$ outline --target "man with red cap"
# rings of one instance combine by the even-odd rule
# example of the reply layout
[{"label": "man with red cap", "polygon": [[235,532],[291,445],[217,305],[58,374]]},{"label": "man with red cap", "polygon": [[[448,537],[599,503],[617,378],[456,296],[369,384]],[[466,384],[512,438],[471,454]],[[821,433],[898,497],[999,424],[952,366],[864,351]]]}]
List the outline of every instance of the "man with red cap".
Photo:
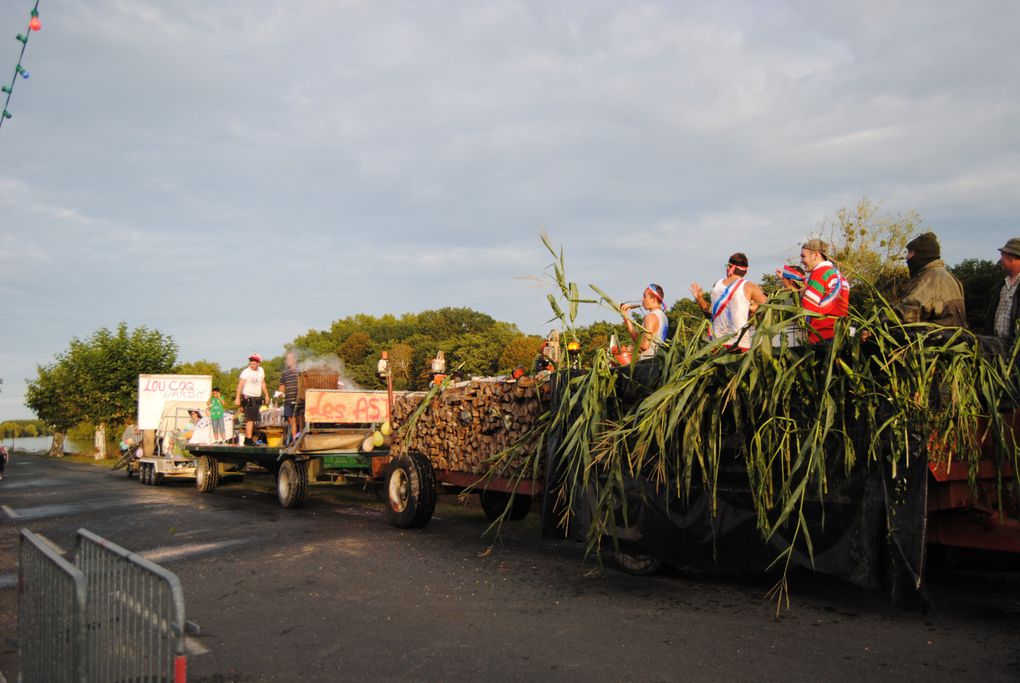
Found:
[{"label": "man with red cap", "polygon": [[254,445],[253,434],[254,425],[258,420],[263,398],[268,403],[269,395],[265,379],[265,371],[260,365],[262,358],[258,353],[252,353],[249,357],[249,365],[240,374],[236,395],[236,403],[244,407],[245,421],[245,445]]}]

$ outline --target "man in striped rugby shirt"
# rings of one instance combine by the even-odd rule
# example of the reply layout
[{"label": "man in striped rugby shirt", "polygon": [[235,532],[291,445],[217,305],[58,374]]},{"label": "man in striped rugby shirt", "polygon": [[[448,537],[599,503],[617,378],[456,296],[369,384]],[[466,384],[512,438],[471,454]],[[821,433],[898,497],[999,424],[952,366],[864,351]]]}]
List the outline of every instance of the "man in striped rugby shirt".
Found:
[{"label": "man in striped rugby shirt", "polygon": [[833,263],[827,259],[828,245],[820,239],[810,239],[802,245],[800,260],[806,272],[805,283],[801,297],[801,305],[806,310],[820,315],[809,318],[810,329],[808,337],[809,343],[819,343],[830,339],[834,336],[835,318],[848,316],[849,306],[849,285]]}]

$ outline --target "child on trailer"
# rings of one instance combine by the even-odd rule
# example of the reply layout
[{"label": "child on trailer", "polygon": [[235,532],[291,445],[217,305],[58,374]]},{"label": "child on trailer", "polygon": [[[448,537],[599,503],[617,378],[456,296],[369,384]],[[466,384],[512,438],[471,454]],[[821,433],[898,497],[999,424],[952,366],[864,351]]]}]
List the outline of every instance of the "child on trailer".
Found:
[{"label": "child on trailer", "polygon": [[225,407],[218,387],[214,387],[210,398],[207,402],[207,407],[211,421],[214,443],[219,443],[226,440],[224,415],[225,411]]}]

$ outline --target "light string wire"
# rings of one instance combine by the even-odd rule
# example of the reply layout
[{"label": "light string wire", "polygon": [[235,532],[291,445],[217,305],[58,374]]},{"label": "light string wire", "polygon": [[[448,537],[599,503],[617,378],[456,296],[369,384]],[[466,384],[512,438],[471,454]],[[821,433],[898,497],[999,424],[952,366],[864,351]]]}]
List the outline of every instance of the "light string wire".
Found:
[{"label": "light string wire", "polygon": [[36,0],[30,15],[30,22],[26,30],[25,34],[18,34],[17,40],[22,43],[21,51],[12,78],[10,85],[5,88],[6,96],[2,112],[0,115],[0,127],[2,127],[3,123],[11,117],[8,107],[18,76],[23,71],[22,62],[27,46],[28,41],[32,33],[31,20],[38,16],[38,6],[40,0]]}]

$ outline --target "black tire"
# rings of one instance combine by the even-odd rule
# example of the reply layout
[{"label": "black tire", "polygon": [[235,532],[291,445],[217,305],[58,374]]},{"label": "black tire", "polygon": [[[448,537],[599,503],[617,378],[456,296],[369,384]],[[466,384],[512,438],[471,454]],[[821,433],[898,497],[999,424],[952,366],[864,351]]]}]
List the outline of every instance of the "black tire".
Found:
[{"label": "black tire", "polygon": [[277,473],[277,492],[280,505],[285,508],[295,508],[301,506],[307,493],[308,481],[306,462],[288,458],[281,463]]},{"label": "black tire", "polygon": [[634,552],[629,552],[623,548],[613,553],[612,557],[615,564],[623,571],[628,574],[635,576],[649,576],[654,575],[660,572],[663,566],[663,561],[650,555]]},{"label": "black tire", "polygon": [[165,476],[163,473],[156,471],[155,466],[153,466],[153,470],[150,483],[154,486],[159,486],[163,484]]},{"label": "black tire", "polygon": [[426,457],[418,453],[411,453],[393,458],[387,468],[386,482],[388,519],[397,528],[418,528],[427,524],[434,513],[437,493],[434,471],[430,462]]},{"label": "black tire", "polygon": [[208,493],[214,491],[219,482],[219,470],[218,461],[213,456],[198,456],[198,458],[195,474],[196,487],[199,492]]},{"label": "black tire", "polygon": [[508,517],[510,521],[518,521],[524,519],[530,511],[532,504],[532,497],[524,494],[515,494],[511,505],[510,494],[502,491],[488,490],[481,490],[479,494],[481,505],[487,518],[491,520],[496,520],[504,513],[509,505],[511,506]]}]

